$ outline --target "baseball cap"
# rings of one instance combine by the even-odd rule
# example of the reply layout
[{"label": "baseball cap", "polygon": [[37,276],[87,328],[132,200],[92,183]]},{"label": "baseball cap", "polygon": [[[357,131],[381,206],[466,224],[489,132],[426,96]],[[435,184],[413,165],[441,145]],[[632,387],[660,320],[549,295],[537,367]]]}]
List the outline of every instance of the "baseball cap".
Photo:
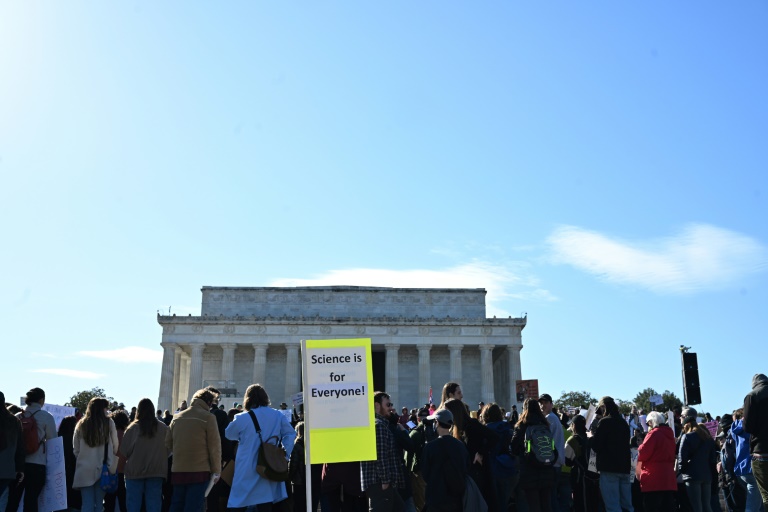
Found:
[{"label": "baseball cap", "polygon": [[440,424],[448,427],[453,425],[453,415],[449,410],[445,409],[439,409],[433,414],[427,417],[428,420],[436,420]]},{"label": "baseball cap", "polygon": [[545,394],[540,395],[539,399],[537,400],[540,402],[544,401],[547,402],[553,402],[552,397],[548,394],[545,393]]}]

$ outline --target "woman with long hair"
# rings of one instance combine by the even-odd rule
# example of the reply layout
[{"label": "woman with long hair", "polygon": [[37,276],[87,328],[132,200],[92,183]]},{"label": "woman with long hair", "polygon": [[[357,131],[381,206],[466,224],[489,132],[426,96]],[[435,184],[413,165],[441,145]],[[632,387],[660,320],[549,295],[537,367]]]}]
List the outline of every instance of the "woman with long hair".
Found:
[{"label": "woman with long hair", "polygon": [[[228,505],[229,509],[241,509],[247,507],[255,507],[258,512],[272,512],[272,505],[287,498],[285,483],[272,481],[262,478],[256,471],[256,463],[261,442],[276,436],[287,454],[292,453],[296,435],[287,418],[279,411],[269,407],[270,401],[266,391],[259,383],[248,386],[245,394],[244,405],[245,411],[236,415],[225,431],[226,438],[238,442],[237,460]],[[256,424],[260,425],[260,436],[257,432]]]},{"label": "woman with long hair", "polygon": [[490,512],[495,512],[497,508],[496,494],[491,467],[490,455],[492,450],[499,441],[499,435],[495,432],[481,423],[476,418],[471,418],[464,403],[457,398],[450,398],[444,403],[442,408],[449,410],[453,417],[452,436],[465,443],[469,455],[468,466],[468,473],[475,481],[483,496]]},{"label": "woman with long hair", "polygon": [[676,510],[675,495],[677,491],[677,482],[674,467],[674,463],[676,456],[675,437],[672,428],[668,426],[662,413],[653,411],[647,415],[646,420],[649,430],[642,443],[638,448],[638,464],[640,468],[640,483],[644,507],[647,511],[672,512]]},{"label": "woman with long hair", "polygon": [[117,434],[115,424],[109,416],[109,403],[105,398],[96,397],[91,399],[87,407],[85,415],[76,425],[73,441],[73,451],[77,458],[73,484],[74,488],[80,489],[82,501],[81,512],[101,512],[105,493],[100,486],[100,481],[105,454],[110,473],[116,473],[118,459],[116,455],[118,444]]},{"label": "woman with long hair", "polygon": [[549,512],[551,508],[551,497],[555,477],[554,468],[550,466],[539,466],[530,458],[531,453],[526,453],[525,441],[526,431],[530,428],[541,425],[545,426],[549,431],[549,425],[542,411],[538,401],[528,398],[523,405],[523,410],[514,431],[512,439],[512,453],[518,456],[520,463],[520,479],[518,485],[524,492],[530,512]]},{"label": "woman with long hair", "polygon": [[463,393],[461,387],[458,383],[454,382],[447,382],[443,387],[441,397],[441,401],[437,409],[442,409],[447,400],[452,399],[463,400]]},{"label": "woman with long hair", "polygon": [[[23,479],[23,474],[25,458],[24,445],[22,441],[22,429],[20,421],[8,411],[5,405],[5,395],[0,391],[0,404],[2,404],[0,415],[0,499],[4,496],[10,484],[17,479]],[[0,507],[5,511],[5,503]]]},{"label": "woman with long hair", "polygon": [[682,412],[681,418],[683,426],[678,455],[678,464],[690,503],[693,512],[711,512],[710,500],[711,496],[711,485],[714,466],[716,465],[716,450],[714,441],[706,426],[697,423],[697,410],[687,406]]},{"label": "woman with long hair", "polygon": [[148,398],[143,398],[139,403],[134,421],[127,427],[120,446],[120,452],[127,460],[125,467],[125,477],[127,512],[137,512],[141,511],[142,499],[145,503],[146,512],[160,512],[162,504],[162,487],[168,471],[168,451],[165,445],[165,440],[169,427],[155,416],[153,402]]}]

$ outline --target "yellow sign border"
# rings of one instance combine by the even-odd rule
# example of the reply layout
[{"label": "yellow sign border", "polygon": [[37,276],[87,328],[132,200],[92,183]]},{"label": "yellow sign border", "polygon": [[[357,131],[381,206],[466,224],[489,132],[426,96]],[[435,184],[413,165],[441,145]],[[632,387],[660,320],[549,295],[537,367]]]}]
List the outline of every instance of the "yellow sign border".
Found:
[{"label": "yellow sign border", "polygon": [[[307,428],[308,436],[309,459],[310,463],[328,463],[377,460],[376,443],[375,416],[373,406],[373,381],[371,347],[371,338],[357,338],[356,339],[304,340],[303,347],[309,349],[363,347],[366,355],[366,368],[369,403],[368,409],[369,421],[369,427],[346,427],[342,425],[336,428],[314,429]],[[305,414],[311,416],[312,412],[307,393],[309,388],[306,371],[306,353],[302,353],[302,374],[304,394]]]}]

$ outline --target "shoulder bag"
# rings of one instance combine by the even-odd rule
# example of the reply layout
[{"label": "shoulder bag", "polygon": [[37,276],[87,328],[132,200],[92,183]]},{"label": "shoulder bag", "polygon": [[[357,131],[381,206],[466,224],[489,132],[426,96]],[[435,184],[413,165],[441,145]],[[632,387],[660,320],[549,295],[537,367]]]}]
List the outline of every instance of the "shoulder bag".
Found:
[{"label": "shoulder bag", "polygon": [[108,451],[109,441],[106,442],[104,449],[104,455],[100,481],[100,488],[107,493],[112,493],[116,492],[118,486],[117,473],[110,473],[108,461]]},{"label": "shoulder bag", "polygon": [[[260,440],[256,469],[257,473],[262,477],[268,480],[280,482],[284,482],[288,480],[289,474],[287,461],[285,451],[279,444],[279,436],[272,436],[265,441],[263,440],[259,423],[253,410],[252,409],[249,413]],[[275,444],[270,443],[271,439],[275,439]]]}]

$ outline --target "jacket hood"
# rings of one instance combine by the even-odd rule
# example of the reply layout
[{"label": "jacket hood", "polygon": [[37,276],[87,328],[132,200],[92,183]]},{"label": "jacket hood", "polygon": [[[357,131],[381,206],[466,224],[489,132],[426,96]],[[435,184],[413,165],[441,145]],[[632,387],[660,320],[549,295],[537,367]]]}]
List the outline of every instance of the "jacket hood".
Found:
[{"label": "jacket hood", "polygon": [[765,376],[767,375],[761,374],[755,374],[752,379],[752,386],[753,390],[758,388],[759,387],[763,386],[768,385],[768,377]]}]

